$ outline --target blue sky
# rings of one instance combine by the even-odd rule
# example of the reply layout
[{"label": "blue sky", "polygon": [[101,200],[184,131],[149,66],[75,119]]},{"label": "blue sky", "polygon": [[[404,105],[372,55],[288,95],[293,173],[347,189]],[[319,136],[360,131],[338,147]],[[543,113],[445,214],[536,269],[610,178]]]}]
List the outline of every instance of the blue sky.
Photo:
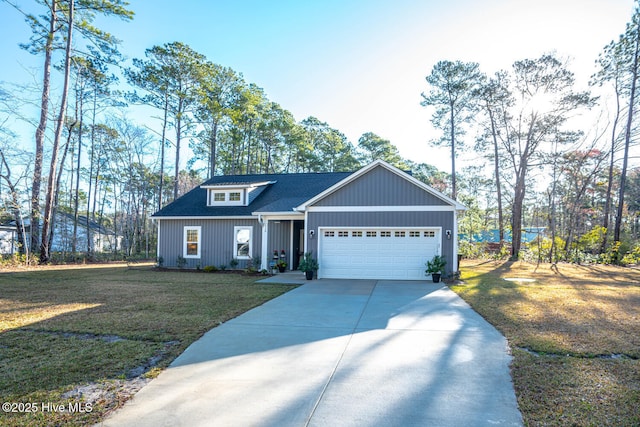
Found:
[{"label": "blue sky", "polygon": [[[427,90],[425,79],[436,62],[443,59],[479,62],[483,71],[490,73],[509,66],[516,60],[535,57],[553,50],[572,59],[571,68],[584,85],[594,70],[593,64],[603,46],[622,33],[633,9],[633,0],[231,0],[160,0],[134,1],[129,7],[137,13],[133,21],[103,20],[99,25],[122,40],[121,50],[128,58],[143,57],[145,48],[173,41],[184,42],[213,61],[242,73],[246,80],[264,88],[269,98],[293,113],[298,121],[312,115],[345,133],[354,144],[363,133],[371,131],[389,140],[398,147],[403,156],[417,162],[428,162],[448,171],[449,160],[446,150],[429,148],[428,141],[437,135],[430,125],[430,111],[420,106],[420,93]],[[5,3],[0,3],[0,50],[3,60],[0,69],[0,82],[32,83],[40,77],[40,60],[19,49],[17,44],[29,40],[29,28],[18,13]],[[24,144],[31,144],[33,137],[29,130],[23,138]],[[146,124],[157,128],[156,120],[150,118]],[[33,1],[18,1],[29,6]]]}]

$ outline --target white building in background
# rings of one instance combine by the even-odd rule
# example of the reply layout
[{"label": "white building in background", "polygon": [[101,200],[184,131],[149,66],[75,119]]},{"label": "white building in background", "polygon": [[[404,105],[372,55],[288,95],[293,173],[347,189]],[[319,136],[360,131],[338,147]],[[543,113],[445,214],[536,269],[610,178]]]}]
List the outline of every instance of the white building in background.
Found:
[{"label": "white building in background", "polygon": [[[122,244],[122,236],[118,236],[111,230],[101,225],[94,221],[89,220],[89,226],[87,229],[87,217],[80,215],[78,219],[76,243],[76,252],[87,252],[87,235],[91,235],[93,251],[97,253],[104,253],[113,252],[120,248]],[[63,213],[57,213],[54,220],[53,239],[51,247],[51,252],[71,252],[73,244],[73,238],[74,218],[73,214]],[[0,255],[8,255],[18,252],[17,233],[15,221],[0,226]],[[24,225],[26,232],[25,240],[30,243],[30,221],[27,217],[24,221]]]},{"label": "white building in background", "polygon": [[0,225],[0,255],[8,255],[13,254],[18,252],[17,231],[15,225]]}]

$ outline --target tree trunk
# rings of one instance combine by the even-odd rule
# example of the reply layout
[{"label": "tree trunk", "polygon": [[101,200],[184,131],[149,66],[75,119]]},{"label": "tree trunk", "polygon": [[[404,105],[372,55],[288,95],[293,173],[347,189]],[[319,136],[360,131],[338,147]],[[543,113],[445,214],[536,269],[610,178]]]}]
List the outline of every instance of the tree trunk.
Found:
[{"label": "tree trunk", "polygon": [[55,181],[57,163],[57,159],[66,110],[70,73],[71,49],[73,26],[74,0],[69,0],[69,10],[67,38],[65,52],[64,79],[61,104],[57,121],[53,144],[52,155],[48,180],[46,201],[43,221],[40,251],[40,262],[44,263],[49,261],[50,257],[49,236],[53,214],[54,203],[58,190],[55,185]]},{"label": "tree trunk", "polygon": [[454,106],[450,104],[450,115],[451,137],[451,157],[452,179],[452,199],[456,200],[457,196],[456,170],[455,167],[455,138],[454,115]]},{"label": "tree trunk", "polygon": [[519,259],[519,253],[521,248],[522,230],[522,221],[524,198],[525,194],[524,185],[524,174],[520,173],[518,177],[515,189],[512,210],[512,235],[511,260],[515,261]]},{"label": "tree trunk", "polygon": [[630,143],[633,124],[634,108],[636,96],[636,90],[638,74],[638,57],[640,53],[640,28],[636,28],[635,41],[634,56],[631,79],[631,88],[629,98],[628,114],[625,135],[625,140],[623,160],[623,164],[621,172],[620,185],[618,197],[618,202],[616,219],[614,229],[614,241],[619,242],[621,237],[622,219],[624,207],[624,195],[625,191],[629,152]]},{"label": "tree trunk", "polygon": [[165,100],[163,121],[162,125],[162,129],[160,157],[160,176],[158,194],[158,210],[162,209],[163,201],[163,189],[164,173],[165,153],[166,133],[168,113],[168,95],[165,91]]},{"label": "tree trunk", "polygon": [[620,114],[620,105],[618,91],[616,91],[616,115],[614,119],[613,127],[611,135],[611,144],[610,161],[608,173],[608,179],[603,217],[603,222],[604,234],[600,249],[600,253],[604,253],[606,251],[608,236],[611,205],[612,196],[613,176],[615,160],[617,130]]},{"label": "tree trunk", "polygon": [[178,111],[176,115],[176,148],[175,163],[174,186],[174,200],[178,199],[179,181],[179,172],[180,152],[182,128],[182,114],[183,104],[184,100],[180,99],[178,107]]},{"label": "tree trunk", "polygon": [[49,234],[49,243],[48,245],[51,249],[53,242],[54,235],[53,226],[54,224],[59,202],[59,190],[64,170],[63,166],[65,162],[72,136],[73,129],[77,123],[75,120],[68,128],[68,134],[67,139],[63,153],[60,162],[60,166],[58,170],[57,175],[55,186],[56,190],[55,193],[52,213],[51,218],[52,218],[51,225],[51,231]]},{"label": "tree trunk", "polygon": [[499,154],[496,128],[492,110],[488,106],[494,148],[494,171],[496,186],[496,192],[498,207],[498,219],[499,239],[500,247],[502,248],[504,241],[504,225],[502,201],[502,196],[500,175],[499,162]]},{"label": "tree trunk", "polygon": [[218,123],[215,119],[213,120],[212,133],[210,143],[210,172],[208,178],[212,178],[215,174],[216,166],[216,161],[217,139],[217,133]]},{"label": "tree trunk", "polygon": [[77,114],[79,124],[78,139],[78,144],[76,172],[76,185],[74,195],[74,221],[73,226],[72,249],[74,253],[77,251],[77,238],[79,210],[79,198],[80,176],[81,162],[82,144],[83,122],[83,101],[84,95],[81,84],[80,90],[81,90]]},{"label": "tree trunk", "polygon": [[39,240],[40,220],[41,216],[40,209],[40,192],[42,176],[44,141],[47,124],[50,89],[51,61],[54,40],[57,24],[57,3],[55,0],[51,2],[50,25],[44,51],[45,55],[43,77],[43,85],[40,110],[40,120],[35,135],[35,141],[36,145],[31,197],[31,206],[30,225],[31,241],[30,246],[32,254],[39,245]]}]

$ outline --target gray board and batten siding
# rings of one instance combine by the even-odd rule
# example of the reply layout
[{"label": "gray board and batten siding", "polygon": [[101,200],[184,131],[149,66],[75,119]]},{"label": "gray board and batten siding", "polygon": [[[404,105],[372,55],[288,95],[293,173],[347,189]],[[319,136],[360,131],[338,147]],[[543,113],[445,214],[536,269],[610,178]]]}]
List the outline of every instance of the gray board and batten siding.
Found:
[{"label": "gray board and batten siding", "polygon": [[[256,219],[249,218],[245,219],[166,219],[159,218],[159,253],[163,258],[163,266],[172,268],[177,267],[177,259],[183,255],[184,228],[201,226],[201,248],[200,258],[186,258],[186,264],[184,268],[194,269],[198,267],[203,268],[210,265],[218,267],[223,265],[228,266],[233,258],[234,248],[234,226],[253,226],[253,238],[251,252],[252,257],[260,256],[262,232],[261,227]],[[238,268],[245,268],[248,260],[239,260]]]},{"label": "gray board and batten siding", "polygon": [[411,183],[404,178],[382,167],[377,167],[351,181],[347,185],[340,188],[318,201],[312,206],[408,206],[415,205],[434,206],[447,206],[447,202],[417,186]]}]

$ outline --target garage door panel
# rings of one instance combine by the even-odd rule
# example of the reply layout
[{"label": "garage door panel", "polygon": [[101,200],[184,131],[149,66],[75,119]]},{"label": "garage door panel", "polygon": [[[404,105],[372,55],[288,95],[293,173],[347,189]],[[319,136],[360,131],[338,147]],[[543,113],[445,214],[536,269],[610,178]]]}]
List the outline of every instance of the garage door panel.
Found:
[{"label": "garage door panel", "polygon": [[320,277],[335,278],[400,279],[405,280],[425,280],[425,263],[435,255],[440,253],[441,234],[439,229],[376,229],[356,228],[351,230],[337,229],[333,230],[328,229],[320,233],[319,259],[320,265]]}]

